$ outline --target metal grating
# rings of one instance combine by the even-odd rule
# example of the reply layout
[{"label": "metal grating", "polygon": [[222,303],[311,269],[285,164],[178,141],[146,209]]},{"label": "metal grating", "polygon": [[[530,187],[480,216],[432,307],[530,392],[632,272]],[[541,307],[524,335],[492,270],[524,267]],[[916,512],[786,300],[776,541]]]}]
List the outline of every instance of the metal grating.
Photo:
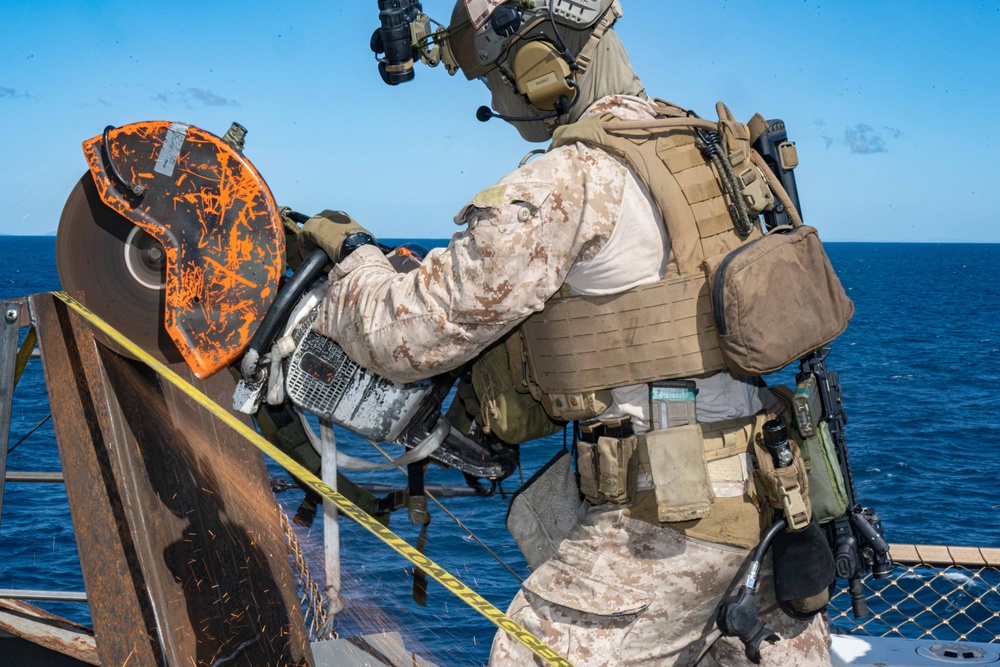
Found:
[{"label": "metal grating", "polygon": [[1000,642],[1000,549],[990,549],[913,545],[891,545],[894,567],[893,578],[877,580],[867,576],[864,580],[870,613],[867,619],[854,620],[847,588],[838,589],[829,609],[832,632],[884,637],[892,636],[913,639],[933,639],[941,641]]},{"label": "metal grating", "polygon": [[[317,308],[300,324],[295,333],[300,335],[303,329],[306,333],[289,361],[287,372],[286,392],[294,403],[307,411],[325,418],[330,418],[355,374],[359,368],[334,341],[310,330],[318,314]],[[329,373],[329,382],[320,379],[309,372],[306,368],[310,359],[315,363],[322,359],[324,372]]]}]

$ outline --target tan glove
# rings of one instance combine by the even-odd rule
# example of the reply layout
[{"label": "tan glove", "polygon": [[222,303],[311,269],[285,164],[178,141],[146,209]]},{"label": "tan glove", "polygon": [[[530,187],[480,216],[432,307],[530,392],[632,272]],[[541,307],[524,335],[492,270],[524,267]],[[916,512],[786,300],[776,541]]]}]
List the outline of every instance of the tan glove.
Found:
[{"label": "tan glove", "polygon": [[323,249],[333,264],[341,260],[341,251],[345,240],[351,235],[360,233],[365,234],[374,241],[374,237],[343,211],[326,210],[310,219],[303,225],[298,235],[298,245],[303,259],[317,248]]},{"label": "tan glove", "polygon": [[286,261],[287,266],[292,270],[296,270],[301,263],[303,258],[300,252],[298,241],[298,236],[300,232],[300,227],[288,215],[291,209],[283,206],[278,209],[285,235]]}]

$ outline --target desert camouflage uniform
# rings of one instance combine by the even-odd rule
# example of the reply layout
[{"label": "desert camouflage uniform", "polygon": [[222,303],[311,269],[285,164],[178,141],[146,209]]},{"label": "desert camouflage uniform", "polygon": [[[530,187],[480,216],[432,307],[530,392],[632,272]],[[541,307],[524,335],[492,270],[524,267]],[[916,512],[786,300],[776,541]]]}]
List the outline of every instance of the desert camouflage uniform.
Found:
[{"label": "desert camouflage uniform", "polygon": [[[429,377],[461,366],[545,304],[565,282],[576,288],[573,277],[592,264],[602,249],[623,240],[611,238],[616,227],[633,223],[622,215],[655,218],[657,230],[664,227],[650,200],[645,214],[635,196],[636,187],[649,194],[622,161],[596,148],[576,143],[555,149],[513,172],[480,194],[455,217],[469,228],[455,235],[447,248],[432,250],[417,271],[398,275],[375,247],[363,246],[335,267],[315,328],[335,340],[361,365],[401,383]],[[721,638],[713,620],[717,605],[747,561],[747,549],[709,543],[631,518],[620,506],[594,506],[555,556],[533,573],[509,608],[510,615],[578,665],[747,665],[739,641]],[[773,608],[763,616],[783,641],[763,649],[764,665],[829,666],[827,621],[824,613],[809,622],[794,621]],[[699,421],[709,421],[753,414],[762,408],[754,387],[717,375],[722,381],[699,386]],[[597,101],[585,115],[610,112],[624,119],[650,118],[650,105],[639,98],[614,96]],[[491,665],[533,665],[536,660],[529,651],[500,631],[494,642]],[[630,415],[641,426],[645,421],[648,399],[636,400],[624,387],[611,410]],[[664,236],[661,246],[639,259],[650,281],[660,278],[668,240]],[[773,585],[765,575],[758,598],[773,601]],[[635,257],[623,255],[621,263],[637,261]],[[643,251],[633,243],[631,254]]]},{"label": "desert camouflage uniform", "polygon": [[[736,638],[723,638],[715,626],[715,613],[724,595],[731,594],[736,575],[745,571],[748,550],[685,537],[674,530],[627,518],[628,511],[604,506],[591,508],[586,518],[561,545],[558,553],[530,575],[508,609],[508,614],[578,667],[593,667],[610,665],[749,666],[742,644]],[[778,643],[763,647],[761,666],[770,667],[829,665],[827,616],[821,613],[811,621],[797,621],[783,614],[775,604],[770,566],[764,568],[757,596],[764,622],[782,638]],[[541,665],[525,647],[501,632],[495,637],[490,664],[501,665]]]},{"label": "desert camouflage uniform", "polygon": [[368,245],[357,250],[334,268],[330,291],[323,303],[314,329],[338,341],[352,359],[371,370],[399,382],[426,378],[457,367],[477,356],[483,349],[534,312],[538,312],[563,283],[575,261],[592,257],[601,249],[614,227],[627,173],[625,165],[598,149],[579,144],[560,148],[530,162],[481,193],[455,217],[456,224],[469,224],[468,230],[455,235],[447,248],[431,250],[418,270],[398,276],[378,250]]}]

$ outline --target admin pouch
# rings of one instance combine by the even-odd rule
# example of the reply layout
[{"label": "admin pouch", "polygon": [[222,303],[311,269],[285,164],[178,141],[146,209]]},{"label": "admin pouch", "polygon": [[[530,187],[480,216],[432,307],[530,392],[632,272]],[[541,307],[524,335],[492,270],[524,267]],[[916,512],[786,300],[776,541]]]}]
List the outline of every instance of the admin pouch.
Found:
[{"label": "admin pouch", "polygon": [[512,371],[512,357],[508,349],[509,339],[519,339],[519,334],[515,332],[505,339],[494,344],[476,359],[472,366],[471,379],[480,407],[476,420],[486,433],[491,433],[508,444],[518,444],[556,433],[562,429],[564,424],[551,419],[542,404],[528,393],[523,392],[517,377]]},{"label": "admin pouch", "polygon": [[707,260],[712,308],[719,344],[728,367],[733,374],[754,376],[772,373],[830,342],[842,333],[853,315],[854,307],[840,283],[813,227],[799,225],[777,227],[761,238],[747,243],[724,255]]},{"label": "admin pouch", "polygon": [[580,496],[569,452],[563,450],[526,482],[512,497],[506,520],[507,527],[530,567],[534,570],[556,553],[560,544],[579,521],[585,508]]},{"label": "admin pouch", "polygon": [[712,510],[714,495],[709,476],[701,433],[701,426],[696,423],[647,432],[644,439],[654,485],[658,522],[673,522],[694,520],[708,516]]}]

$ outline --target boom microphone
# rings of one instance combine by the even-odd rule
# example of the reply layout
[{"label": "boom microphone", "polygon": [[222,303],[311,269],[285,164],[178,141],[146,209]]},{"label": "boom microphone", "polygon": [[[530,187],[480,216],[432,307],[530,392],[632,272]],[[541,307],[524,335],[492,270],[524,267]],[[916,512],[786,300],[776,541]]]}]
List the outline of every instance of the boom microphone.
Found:
[{"label": "boom microphone", "polygon": [[476,116],[480,122],[487,122],[493,118],[497,118],[509,122],[525,122],[536,121],[556,117],[560,114],[556,111],[549,112],[540,116],[520,117],[507,116],[496,113],[486,106],[482,106],[477,109]]},{"label": "boom microphone", "polygon": [[509,122],[527,122],[545,120],[567,114],[574,107],[581,97],[579,86],[571,79],[566,79],[567,83],[577,91],[572,100],[568,100],[566,96],[561,96],[554,106],[554,110],[539,116],[523,117],[507,116],[496,113],[486,106],[479,107],[476,114],[477,119],[482,122],[486,122],[494,117]]}]

